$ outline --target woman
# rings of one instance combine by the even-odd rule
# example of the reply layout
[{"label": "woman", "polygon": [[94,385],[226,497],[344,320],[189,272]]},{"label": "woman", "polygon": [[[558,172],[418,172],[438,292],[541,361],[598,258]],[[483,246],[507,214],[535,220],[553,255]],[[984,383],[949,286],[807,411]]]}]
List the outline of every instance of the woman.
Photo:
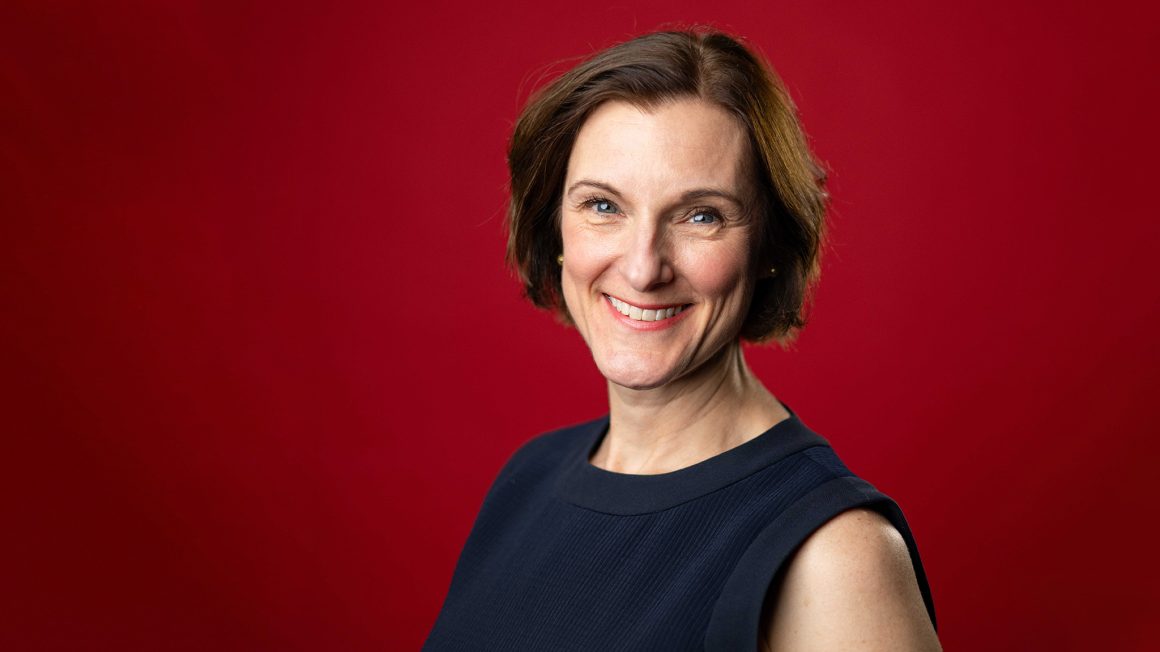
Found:
[{"label": "woman", "polygon": [[609,415],[534,438],[514,453],[493,484],[460,557],[448,596],[426,643],[427,650],[938,650],[931,597],[913,538],[896,503],[847,471],[828,444],[762,385],[746,366],[739,341],[787,340],[804,325],[801,310],[817,273],[825,210],[824,176],[805,144],[792,104],[771,69],[734,39],[716,32],[653,33],[602,51],[533,97],[517,123],[509,154],[511,185],[509,257],[534,304],[555,311],[581,333],[609,387]]}]

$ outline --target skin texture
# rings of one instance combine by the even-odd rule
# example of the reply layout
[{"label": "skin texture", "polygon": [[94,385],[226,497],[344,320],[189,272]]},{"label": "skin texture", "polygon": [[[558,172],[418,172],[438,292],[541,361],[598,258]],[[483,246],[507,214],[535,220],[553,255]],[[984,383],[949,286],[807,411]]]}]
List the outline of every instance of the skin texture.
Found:
[{"label": "skin texture", "polygon": [[[751,155],[743,126],[725,110],[696,98],[670,101],[649,112],[617,100],[599,106],[580,129],[569,160],[561,206],[562,288],[566,306],[609,387],[610,429],[590,461],[598,467],[622,473],[651,474],[670,472],[703,461],[752,439],[790,415],[747,367],[738,340],[754,284],[753,180],[745,164]],[[782,585],[771,592],[760,641],[776,650],[938,650],[902,538],[880,515],[854,510],[834,519],[808,539],[784,571]],[[642,328],[611,309],[606,294],[638,306],[685,306],[685,311],[664,328]]]},{"label": "skin texture", "polygon": [[877,651],[912,650],[919,651],[942,650],[925,610],[905,542],[884,517],[870,510],[854,509],[835,517],[806,540],[787,566],[778,590],[771,591],[763,615],[761,648],[764,652],[842,650]]}]

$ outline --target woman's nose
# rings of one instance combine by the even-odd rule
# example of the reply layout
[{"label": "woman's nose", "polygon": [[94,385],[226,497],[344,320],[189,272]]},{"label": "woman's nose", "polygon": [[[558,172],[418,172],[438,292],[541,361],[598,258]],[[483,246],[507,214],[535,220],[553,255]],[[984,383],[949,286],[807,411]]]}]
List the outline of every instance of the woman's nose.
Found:
[{"label": "woman's nose", "polygon": [[667,250],[664,235],[655,225],[650,225],[648,220],[643,220],[634,225],[622,257],[623,274],[633,289],[639,292],[646,292],[669,283],[673,280],[674,273]]}]

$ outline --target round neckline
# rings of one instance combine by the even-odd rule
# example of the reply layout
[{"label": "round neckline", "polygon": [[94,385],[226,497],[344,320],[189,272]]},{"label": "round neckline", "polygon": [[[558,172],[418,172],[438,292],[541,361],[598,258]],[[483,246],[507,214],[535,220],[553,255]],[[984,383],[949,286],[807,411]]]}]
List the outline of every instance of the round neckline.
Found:
[{"label": "round neckline", "polygon": [[609,423],[609,414],[592,422],[578,434],[578,442],[566,464],[557,487],[561,498],[576,505],[605,513],[628,515],[660,511],[716,491],[805,448],[828,444],[827,440],[808,428],[791,408],[783,402],[789,415],[756,437],[714,456],[680,469],[658,474],[631,474],[606,470],[591,464],[590,458],[607,434]]}]

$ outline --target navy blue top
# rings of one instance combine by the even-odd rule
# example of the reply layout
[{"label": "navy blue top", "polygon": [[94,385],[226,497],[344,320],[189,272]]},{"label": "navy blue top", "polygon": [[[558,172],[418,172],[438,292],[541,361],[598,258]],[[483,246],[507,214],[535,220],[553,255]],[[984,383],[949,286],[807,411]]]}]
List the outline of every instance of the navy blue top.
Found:
[{"label": "navy blue top", "polygon": [[790,416],[757,437],[700,463],[668,473],[649,475],[623,474],[598,468],[589,461],[607,431],[608,417],[538,436],[521,446],[503,467],[487,495],[456,566],[448,594],[423,649],[432,652],[468,650],[658,650],[757,651],[762,604],[772,581],[794,550],[816,529],[842,511],[861,506],[881,512],[903,536],[911,556],[920,591],[933,624],[935,617],[931,595],[912,534],[896,503],[845,468],[828,443],[790,411]]}]

